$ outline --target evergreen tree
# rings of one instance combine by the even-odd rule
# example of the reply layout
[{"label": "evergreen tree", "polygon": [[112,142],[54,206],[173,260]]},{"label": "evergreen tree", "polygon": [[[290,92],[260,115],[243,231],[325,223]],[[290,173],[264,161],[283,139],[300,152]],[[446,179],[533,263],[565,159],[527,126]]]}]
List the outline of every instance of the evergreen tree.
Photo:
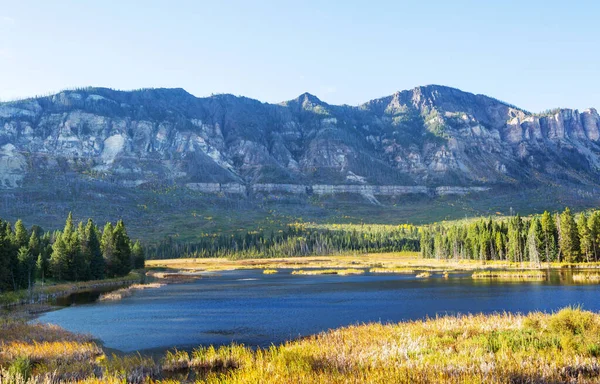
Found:
[{"label": "evergreen tree", "polygon": [[29,248],[26,246],[19,247],[17,259],[18,257],[20,275],[19,278],[19,288],[28,288],[30,291],[32,287],[32,278],[34,278],[35,266],[35,259],[30,252]]},{"label": "evergreen tree", "polygon": [[515,262],[523,262],[523,246],[522,241],[523,223],[521,218],[519,214],[509,220],[507,238],[508,236],[508,260]]},{"label": "evergreen tree", "polygon": [[111,277],[116,276],[116,272],[118,268],[118,263],[115,257],[114,230],[113,226],[110,222],[105,225],[102,233],[101,244],[101,249],[104,261],[106,268],[106,276]]},{"label": "evergreen tree", "polygon": [[12,259],[11,254],[12,246],[6,238],[5,233],[0,232],[0,292],[2,292],[14,289],[14,282],[12,272],[12,264],[11,266]]},{"label": "evergreen tree", "polygon": [[122,220],[119,220],[113,231],[114,251],[114,258],[113,271],[116,276],[123,276],[127,274],[131,271],[132,264],[130,239],[127,234],[125,226]]},{"label": "evergreen tree", "polygon": [[99,238],[98,229],[92,220],[89,218],[85,228],[85,239],[90,257],[90,278],[96,280],[104,278],[106,265],[102,252]]},{"label": "evergreen tree", "polygon": [[50,260],[50,270],[54,279],[61,281],[67,275],[68,263],[67,247],[63,239],[62,235],[59,234],[56,239],[52,247],[52,254]]},{"label": "evergreen tree", "polygon": [[15,234],[14,238],[15,242],[15,246],[17,249],[24,246],[27,246],[29,241],[29,236],[28,232],[23,223],[20,219],[16,221],[15,226]]},{"label": "evergreen tree", "polygon": [[559,243],[559,249],[564,261],[571,263],[578,262],[580,257],[580,251],[579,236],[574,218],[568,206],[560,216]]},{"label": "evergreen tree", "polygon": [[597,262],[600,256],[600,211],[593,211],[588,221],[588,225],[590,232],[590,236],[592,244],[592,252],[595,262]]},{"label": "evergreen tree", "polygon": [[42,285],[43,285],[45,281],[45,277],[47,269],[47,261],[43,255],[44,254],[40,253],[37,258],[36,263],[36,277],[42,281]]},{"label": "evergreen tree", "polygon": [[530,261],[536,264],[540,263],[541,259],[540,255],[543,248],[543,230],[539,219],[535,217],[531,220],[529,228],[527,240],[527,246],[528,250],[529,260]]},{"label": "evergreen tree", "polygon": [[542,216],[541,220],[542,234],[542,249],[543,257],[544,261],[549,262],[556,260],[557,256],[558,247],[557,242],[557,231],[555,223],[553,218],[551,214],[547,211],[545,211]]},{"label": "evergreen tree", "polygon": [[583,212],[578,215],[577,220],[577,230],[579,235],[579,239],[581,254],[586,262],[589,262],[593,251],[593,245],[590,231],[587,218]]},{"label": "evergreen tree", "polygon": [[139,269],[144,268],[145,264],[145,256],[144,251],[138,239],[134,244],[132,248],[131,255],[132,253],[133,267],[135,269]]},{"label": "evergreen tree", "polygon": [[78,264],[79,266],[79,280],[83,280],[85,281],[91,279],[91,262],[92,256],[87,239],[86,234],[85,228],[82,222],[79,222],[77,229],[77,240],[78,248],[79,256],[78,254],[79,260]]}]

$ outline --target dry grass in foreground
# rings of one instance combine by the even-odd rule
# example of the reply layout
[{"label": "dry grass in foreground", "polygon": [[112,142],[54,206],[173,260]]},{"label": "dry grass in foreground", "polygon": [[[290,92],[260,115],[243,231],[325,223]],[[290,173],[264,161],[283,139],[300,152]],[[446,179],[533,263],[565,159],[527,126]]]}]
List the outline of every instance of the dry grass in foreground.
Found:
[{"label": "dry grass in foreground", "polygon": [[260,383],[290,384],[295,383],[560,383],[600,383],[600,315],[575,308],[566,308],[554,314],[533,313],[526,316],[507,314],[448,317],[389,325],[373,324],[346,327],[266,349],[253,350],[244,346],[202,347],[191,352],[171,351],[160,361],[137,355],[107,358],[88,340],[68,337],[65,341],[30,339],[54,332],[26,332],[28,340],[9,339],[0,341],[0,383],[23,383],[21,376],[29,378],[28,384],[73,382],[88,383],[158,383],[169,374],[173,379],[161,383],[189,382],[187,371],[193,371],[197,383],[223,384]]}]

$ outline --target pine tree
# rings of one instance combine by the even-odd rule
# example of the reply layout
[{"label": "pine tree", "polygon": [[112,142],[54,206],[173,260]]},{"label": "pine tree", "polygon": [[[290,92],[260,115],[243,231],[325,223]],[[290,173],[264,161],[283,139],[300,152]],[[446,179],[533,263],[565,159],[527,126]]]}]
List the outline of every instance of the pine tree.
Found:
[{"label": "pine tree", "polygon": [[559,245],[560,253],[562,254],[564,261],[571,263],[578,262],[580,257],[580,251],[579,236],[574,218],[569,208],[566,208],[564,212],[560,216]]},{"label": "pine tree", "polygon": [[592,244],[592,252],[595,262],[597,262],[600,256],[600,211],[593,211],[588,221],[588,225],[590,232],[590,237]]},{"label": "pine tree", "polygon": [[68,261],[67,248],[63,240],[62,235],[59,234],[56,239],[52,247],[52,254],[50,260],[50,269],[52,276],[57,280],[62,280],[67,274],[68,265]]},{"label": "pine tree", "polygon": [[35,259],[30,252],[28,246],[23,246],[19,248],[18,255],[19,269],[21,273],[19,277],[20,284],[18,285],[22,288],[26,287],[31,291],[32,285],[32,278],[34,277],[35,267]]},{"label": "pine tree", "polygon": [[587,263],[588,261],[589,263],[591,255],[593,251],[593,245],[590,230],[588,226],[588,222],[587,218],[583,212],[578,215],[577,222],[577,229],[579,236],[579,240],[581,253]]},{"label": "pine tree", "polygon": [[14,282],[12,273],[11,256],[12,245],[11,245],[9,240],[6,239],[5,233],[0,232],[0,292],[2,292],[14,289]]},{"label": "pine tree", "polygon": [[15,226],[15,235],[14,237],[15,241],[15,245],[17,249],[24,246],[27,246],[29,241],[29,236],[28,232],[23,223],[20,219],[16,221]]},{"label": "pine tree", "polygon": [[82,222],[78,222],[77,230],[78,258],[78,262],[79,272],[78,274],[79,280],[83,280],[86,281],[91,279],[91,272],[90,268],[91,262],[91,253],[86,236],[85,228]]},{"label": "pine tree", "polygon": [[542,216],[541,220],[542,234],[542,249],[543,257],[544,261],[549,262],[556,260],[558,248],[557,241],[557,231],[555,223],[553,218],[551,214],[547,211],[545,211]]},{"label": "pine tree", "polygon": [[508,260],[515,262],[523,262],[523,246],[522,241],[523,223],[521,218],[518,213],[515,217],[509,219],[507,239],[508,243]]},{"label": "pine tree", "polygon": [[117,260],[115,260],[114,228],[111,223],[106,223],[102,233],[101,244],[101,249],[105,265],[106,265],[106,275],[109,277],[113,277],[117,275],[116,272],[119,268]]},{"label": "pine tree", "polygon": [[145,264],[145,258],[144,251],[138,239],[134,244],[131,251],[132,255],[133,264],[133,268],[137,269],[144,268]]},{"label": "pine tree", "polygon": [[100,242],[98,238],[98,230],[96,226],[91,219],[88,219],[85,229],[85,237],[87,244],[88,250],[90,254],[90,277],[93,279],[103,279],[105,275],[105,261],[102,252]]},{"label": "pine tree", "polygon": [[40,253],[37,258],[36,265],[36,277],[42,281],[42,285],[44,285],[45,279],[45,275],[47,268],[47,261],[44,257],[42,253]]},{"label": "pine tree", "polygon": [[119,220],[113,231],[114,249],[114,257],[115,263],[113,266],[115,275],[119,276],[123,276],[127,274],[131,271],[132,264],[131,253],[131,243],[126,231],[125,226],[122,220]]},{"label": "pine tree", "polygon": [[534,217],[531,221],[528,233],[527,242],[527,246],[529,258],[529,261],[539,265],[540,263],[540,255],[543,248],[543,232],[541,224],[539,219]]}]

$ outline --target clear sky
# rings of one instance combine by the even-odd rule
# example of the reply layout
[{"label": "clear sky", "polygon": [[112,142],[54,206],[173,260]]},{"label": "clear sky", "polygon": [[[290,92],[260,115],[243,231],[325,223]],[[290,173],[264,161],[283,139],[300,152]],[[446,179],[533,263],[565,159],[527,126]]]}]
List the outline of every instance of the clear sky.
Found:
[{"label": "clear sky", "polygon": [[0,99],[4,100],[58,91],[62,89],[89,85],[128,89],[150,87],[182,87],[198,97],[217,93],[232,93],[270,102],[292,99],[304,92],[314,93],[328,103],[354,105],[401,90],[428,84],[441,84],[496,97],[532,111],[539,111],[555,107],[586,108],[594,106],[600,109],[600,1],[521,0],[359,1],[308,0],[170,1],[0,0]]}]

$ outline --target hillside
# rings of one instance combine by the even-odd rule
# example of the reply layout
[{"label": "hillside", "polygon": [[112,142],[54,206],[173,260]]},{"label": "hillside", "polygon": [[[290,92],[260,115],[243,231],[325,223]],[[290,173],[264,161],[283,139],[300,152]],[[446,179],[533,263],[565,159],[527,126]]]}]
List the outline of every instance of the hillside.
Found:
[{"label": "hillside", "polygon": [[[66,91],[50,96],[0,103],[0,205],[6,217],[38,217],[52,227],[69,209],[82,216],[118,215],[135,221],[134,225],[154,227],[151,237],[171,233],[174,225],[195,225],[188,218],[242,214],[246,216],[215,224],[213,229],[235,228],[271,218],[274,208],[285,222],[289,217],[352,217],[354,221],[380,218],[383,222],[412,220],[425,221],[482,213],[513,208],[537,210],[567,205],[596,206],[600,171],[600,118],[595,109],[579,110],[559,109],[537,115],[483,95],[477,95],[434,84],[404,91],[357,106],[332,106],[307,93],[281,104],[269,104],[246,98],[223,94],[200,99],[181,89],[148,89],[131,91],[91,88]],[[156,228],[159,219],[179,217],[164,227]],[[431,209],[431,214],[423,217],[413,210]],[[195,224],[202,229],[211,228],[203,223]]]}]

